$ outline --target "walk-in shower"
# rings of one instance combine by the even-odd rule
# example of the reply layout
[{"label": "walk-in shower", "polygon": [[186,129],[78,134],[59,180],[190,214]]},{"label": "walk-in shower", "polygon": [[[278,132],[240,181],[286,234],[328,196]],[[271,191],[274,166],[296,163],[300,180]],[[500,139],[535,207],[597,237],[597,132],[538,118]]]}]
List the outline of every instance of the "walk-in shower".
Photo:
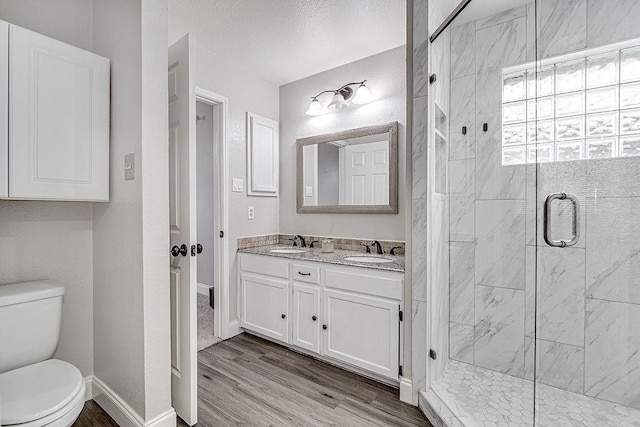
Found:
[{"label": "walk-in shower", "polygon": [[431,84],[428,93],[430,163],[428,205],[431,256],[427,300],[429,307],[428,349],[435,358],[427,358],[428,380],[421,398],[445,425],[537,425],[640,426],[640,169],[640,0],[537,0],[533,2],[473,0],[429,46]]}]

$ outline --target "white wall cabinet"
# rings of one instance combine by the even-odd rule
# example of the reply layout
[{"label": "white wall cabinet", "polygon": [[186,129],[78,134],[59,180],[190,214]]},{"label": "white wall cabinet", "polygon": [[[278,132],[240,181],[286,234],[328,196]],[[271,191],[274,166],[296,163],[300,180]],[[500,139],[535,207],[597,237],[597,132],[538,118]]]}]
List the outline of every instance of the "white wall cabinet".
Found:
[{"label": "white wall cabinet", "polygon": [[279,127],[278,122],[248,112],[246,117],[247,125],[247,195],[260,196],[277,197],[279,184]]},{"label": "white wall cabinet", "polygon": [[[239,265],[242,294],[241,327],[306,351],[360,372],[365,372],[386,380],[398,381],[400,370],[400,339],[402,327],[401,316],[404,277],[403,273],[330,264],[289,261],[274,257],[241,253]],[[284,304],[289,304],[284,325],[278,316]],[[290,299],[282,293],[289,292]],[[265,290],[265,286],[276,289]]]},{"label": "white wall cabinet", "polygon": [[109,201],[109,142],[110,60],[78,48],[11,24],[0,23],[0,76],[0,128],[0,197],[12,199]]}]

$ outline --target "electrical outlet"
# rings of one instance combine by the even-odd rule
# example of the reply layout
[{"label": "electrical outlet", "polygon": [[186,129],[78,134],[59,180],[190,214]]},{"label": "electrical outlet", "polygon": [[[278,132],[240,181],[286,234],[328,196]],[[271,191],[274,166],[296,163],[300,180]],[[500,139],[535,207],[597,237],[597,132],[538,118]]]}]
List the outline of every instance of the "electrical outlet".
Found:
[{"label": "electrical outlet", "polygon": [[305,197],[312,197],[313,195],[313,187],[311,186],[306,186],[305,189]]},{"label": "electrical outlet", "polygon": [[243,180],[241,179],[233,178],[232,181],[232,192],[243,192]]},{"label": "electrical outlet", "polygon": [[253,206],[249,206],[251,207],[248,207],[248,218],[249,220],[253,220],[255,217],[255,211]]}]

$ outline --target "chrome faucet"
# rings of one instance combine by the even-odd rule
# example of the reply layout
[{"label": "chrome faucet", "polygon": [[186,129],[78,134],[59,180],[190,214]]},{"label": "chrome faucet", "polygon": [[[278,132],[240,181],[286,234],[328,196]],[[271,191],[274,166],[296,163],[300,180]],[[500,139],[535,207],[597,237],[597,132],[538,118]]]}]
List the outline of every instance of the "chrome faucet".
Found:
[{"label": "chrome faucet", "polygon": [[375,240],[372,244],[372,246],[376,248],[377,255],[378,254],[382,254],[384,253],[382,249],[381,245],[379,241]]}]

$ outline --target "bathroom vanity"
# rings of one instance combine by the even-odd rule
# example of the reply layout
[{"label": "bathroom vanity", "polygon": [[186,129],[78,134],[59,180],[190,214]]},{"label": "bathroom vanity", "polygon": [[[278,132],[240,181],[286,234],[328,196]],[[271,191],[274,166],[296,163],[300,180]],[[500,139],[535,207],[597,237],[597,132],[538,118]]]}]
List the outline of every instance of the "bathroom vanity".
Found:
[{"label": "bathroom vanity", "polygon": [[404,257],[384,255],[367,257],[361,252],[338,250],[331,254],[323,254],[317,249],[302,249],[265,246],[240,250],[238,263],[241,294],[241,326],[247,330],[318,358],[387,382],[397,383],[402,374],[400,365],[401,355]]}]

